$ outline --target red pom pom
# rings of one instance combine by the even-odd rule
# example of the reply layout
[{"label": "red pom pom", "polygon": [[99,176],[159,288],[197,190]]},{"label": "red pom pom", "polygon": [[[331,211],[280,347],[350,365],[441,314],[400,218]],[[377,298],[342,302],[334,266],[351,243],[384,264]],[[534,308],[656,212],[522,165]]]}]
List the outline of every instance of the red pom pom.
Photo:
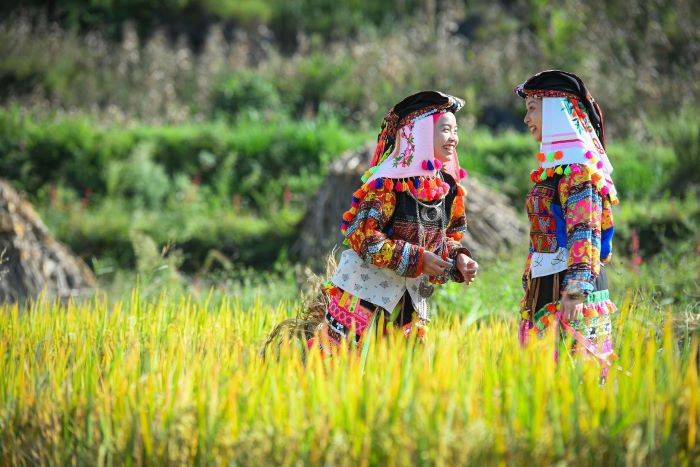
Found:
[{"label": "red pom pom", "polygon": [[536,157],[539,162],[544,162],[546,158],[545,154],[542,152],[538,152],[540,153],[537,153]]},{"label": "red pom pom", "polygon": [[560,150],[559,150],[554,153],[554,158],[557,160],[561,160],[564,156],[563,152]]},{"label": "red pom pom", "polygon": [[395,186],[396,191],[401,192],[404,190],[403,183],[400,181],[396,183]]}]

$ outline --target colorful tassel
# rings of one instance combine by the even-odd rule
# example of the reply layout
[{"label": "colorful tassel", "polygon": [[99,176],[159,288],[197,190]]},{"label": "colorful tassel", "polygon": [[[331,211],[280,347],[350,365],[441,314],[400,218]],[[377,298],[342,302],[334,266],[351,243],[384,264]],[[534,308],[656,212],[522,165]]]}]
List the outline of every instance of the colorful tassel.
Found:
[{"label": "colorful tassel", "polygon": [[377,166],[380,158],[384,153],[386,143],[387,139],[387,133],[389,129],[389,125],[385,125],[378,139],[378,143],[375,149],[372,159],[370,163],[371,166]]},{"label": "colorful tassel", "polygon": [[382,178],[379,178],[375,180],[375,188],[378,190],[382,189],[384,185],[384,182]]},{"label": "colorful tassel", "polygon": [[563,174],[563,170],[562,166],[558,166],[555,170],[556,174],[561,175]]},{"label": "colorful tassel", "polygon": [[413,177],[412,180],[412,182],[416,190],[419,189],[420,185],[420,179],[417,177]]},{"label": "colorful tassel", "polygon": [[427,170],[432,171],[436,168],[434,166],[433,163],[430,161],[424,161],[426,162]]},{"label": "colorful tassel", "polygon": [[564,169],[564,174],[566,175],[570,175],[571,173],[571,168],[572,167],[568,166]]}]

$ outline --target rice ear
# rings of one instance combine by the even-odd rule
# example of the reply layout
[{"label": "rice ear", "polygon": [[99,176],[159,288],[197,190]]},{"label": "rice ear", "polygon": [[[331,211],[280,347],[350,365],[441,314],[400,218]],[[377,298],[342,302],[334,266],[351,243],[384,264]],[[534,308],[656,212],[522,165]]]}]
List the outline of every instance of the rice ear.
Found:
[{"label": "rice ear", "polygon": [[[327,280],[316,274],[312,274],[307,278],[308,292],[302,298],[300,307],[295,318],[285,320],[276,325],[266,339],[261,348],[259,355],[264,359],[273,343],[278,350],[284,344],[294,339],[300,339],[305,346],[307,340],[312,338],[324,320],[329,304],[329,298],[323,289],[324,284]],[[334,249],[327,257],[325,277],[330,278],[335,273],[337,266]]]}]

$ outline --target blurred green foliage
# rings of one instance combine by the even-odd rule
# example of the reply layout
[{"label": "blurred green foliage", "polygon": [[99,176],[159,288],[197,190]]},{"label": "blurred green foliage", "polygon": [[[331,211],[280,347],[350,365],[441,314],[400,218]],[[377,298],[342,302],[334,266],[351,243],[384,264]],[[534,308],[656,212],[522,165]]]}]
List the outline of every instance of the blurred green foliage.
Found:
[{"label": "blurred green foliage", "polygon": [[266,111],[290,112],[294,118],[309,117],[328,109],[347,123],[372,128],[388,107],[406,95],[422,88],[439,88],[470,99],[466,111],[474,121],[493,129],[521,127],[520,103],[510,90],[539,69],[562,68],[580,73],[605,112],[610,136],[636,135],[647,116],[663,117],[675,114],[680,105],[700,98],[700,39],[696,33],[700,4],[691,0],[664,2],[592,0],[584,3],[569,0],[555,3],[538,0],[502,1],[434,1],[394,0],[380,3],[366,0],[230,1],[190,0],[158,2],[143,0],[89,2],[75,0],[63,2],[26,1],[0,8],[0,103],[19,102],[25,106],[78,109],[98,114],[104,119],[174,122],[208,119],[213,115]]},{"label": "blurred green foliage", "polygon": [[137,198],[151,206],[157,206],[170,189],[168,185],[178,177],[184,177],[213,191],[222,198],[238,195],[257,209],[279,201],[284,190],[295,186],[301,194],[309,194],[315,189],[330,158],[365,142],[370,134],[349,131],[331,116],[314,120],[295,121],[284,116],[271,120],[246,118],[229,125],[223,121],[175,126],[135,125],[124,128],[104,128],[84,116],[28,116],[15,108],[0,109],[0,172],[19,188],[33,194],[47,185],[61,185],[80,193]]},{"label": "blurred green foliage", "polygon": [[[700,3],[689,0],[666,2],[604,0],[549,2],[541,0],[492,1],[246,0],[119,0],[25,1],[0,5],[0,173],[28,194],[54,232],[96,267],[145,269],[133,252],[152,240],[158,247],[171,243],[183,253],[167,264],[191,272],[244,265],[268,268],[283,258],[304,205],[321,183],[328,160],[375,137],[378,124],[388,108],[404,96],[421,89],[437,88],[468,99],[460,116],[462,165],[520,206],[527,190],[536,146],[528,135],[511,130],[522,127],[522,101],[511,92],[513,86],[542,68],[565,68],[580,74],[603,108],[622,209],[615,219],[624,255],[635,231],[643,238],[639,251],[643,257],[664,254],[677,242],[686,253],[695,249],[697,206],[679,203],[676,197],[695,198],[700,184],[700,118],[690,103],[700,98],[700,38],[697,33]],[[652,215],[630,210],[629,205],[651,207]]]}]

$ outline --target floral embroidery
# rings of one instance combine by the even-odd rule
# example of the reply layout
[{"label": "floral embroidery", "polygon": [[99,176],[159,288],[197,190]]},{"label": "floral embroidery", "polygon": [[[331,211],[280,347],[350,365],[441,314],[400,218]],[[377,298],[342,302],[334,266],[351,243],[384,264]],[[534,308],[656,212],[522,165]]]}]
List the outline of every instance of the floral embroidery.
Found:
[{"label": "floral embroidery", "polygon": [[584,130],[591,134],[594,130],[584,110],[582,110],[580,101],[579,101],[570,97],[564,100],[564,106],[572,121],[578,133],[583,134]]},{"label": "floral embroidery", "polygon": [[407,147],[399,154],[394,158],[393,167],[409,167],[411,164],[414,156],[415,146],[414,138],[412,133],[414,124],[414,121],[409,124],[402,127],[400,131],[401,135],[401,138],[407,140]]}]

